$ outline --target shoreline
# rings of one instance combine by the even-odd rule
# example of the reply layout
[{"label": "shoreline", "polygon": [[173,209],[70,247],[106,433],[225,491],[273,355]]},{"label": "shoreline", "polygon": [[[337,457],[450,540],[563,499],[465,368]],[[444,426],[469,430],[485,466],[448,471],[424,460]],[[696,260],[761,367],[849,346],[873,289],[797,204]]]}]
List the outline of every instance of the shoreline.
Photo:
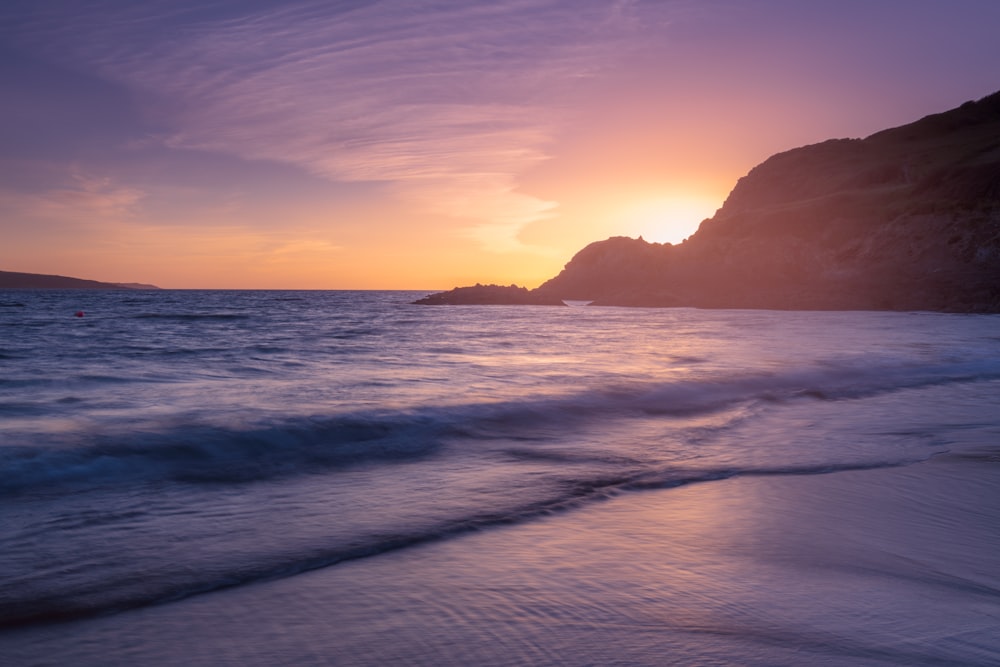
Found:
[{"label": "shoreline", "polygon": [[330,664],[499,665],[534,664],[733,664],[788,665],[995,664],[1000,658],[1000,539],[995,530],[1000,514],[1000,451],[968,451],[943,454],[909,466],[802,476],[739,477],[666,489],[625,492],[608,500],[519,525],[504,526],[281,579],[104,617],[0,633],[0,651],[18,665],[72,664],[217,665]]}]

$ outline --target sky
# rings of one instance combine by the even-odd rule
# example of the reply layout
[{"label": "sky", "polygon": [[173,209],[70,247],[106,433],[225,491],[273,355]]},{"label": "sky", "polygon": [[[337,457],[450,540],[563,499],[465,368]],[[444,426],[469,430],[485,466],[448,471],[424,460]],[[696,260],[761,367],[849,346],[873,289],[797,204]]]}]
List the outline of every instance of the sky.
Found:
[{"label": "sky", "polygon": [[739,177],[772,154],[830,138],[865,136],[1000,91],[1000,2],[993,0],[347,0],[5,0],[0,7],[0,269],[180,288],[257,289],[442,289],[479,282],[536,286],[554,275],[587,243],[618,235],[680,243],[719,208]]}]

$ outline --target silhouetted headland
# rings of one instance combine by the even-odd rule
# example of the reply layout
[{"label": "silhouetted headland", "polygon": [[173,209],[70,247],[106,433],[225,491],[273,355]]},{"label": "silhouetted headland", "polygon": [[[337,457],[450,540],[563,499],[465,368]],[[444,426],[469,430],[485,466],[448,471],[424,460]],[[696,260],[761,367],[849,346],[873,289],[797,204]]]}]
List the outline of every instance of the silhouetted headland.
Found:
[{"label": "silhouetted headland", "polygon": [[422,304],[560,304],[564,300],[591,300],[596,305],[725,308],[848,310],[923,310],[957,312],[1000,312],[1000,92],[949,111],[860,139],[835,139],[773,155],[738,181],[722,207],[682,244],[672,245],[620,237],[592,243],[576,254],[560,274],[533,290],[492,285],[458,288],[418,300]]},{"label": "silhouetted headland", "polygon": [[110,283],[55,275],[0,271],[0,289],[160,289],[153,285],[137,283]]}]

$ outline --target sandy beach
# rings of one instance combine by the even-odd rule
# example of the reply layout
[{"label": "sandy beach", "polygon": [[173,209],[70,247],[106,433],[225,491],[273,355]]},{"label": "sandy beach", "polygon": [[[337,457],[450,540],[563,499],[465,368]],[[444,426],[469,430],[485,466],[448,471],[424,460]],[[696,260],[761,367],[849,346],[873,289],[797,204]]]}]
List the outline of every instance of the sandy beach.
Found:
[{"label": "sandy beach", "polygon": [[100,645],[103,665],[450,665],[818,665],[995,665],[1000,658],[1000,453],[947,454],[907,467],[794,476],[746,476],[676,488],[628,493],[526,524],[493,529],[322,569],[306,574],[95,619],[5,632],[0,637],[0,648],[8,665],[78,665]]}]

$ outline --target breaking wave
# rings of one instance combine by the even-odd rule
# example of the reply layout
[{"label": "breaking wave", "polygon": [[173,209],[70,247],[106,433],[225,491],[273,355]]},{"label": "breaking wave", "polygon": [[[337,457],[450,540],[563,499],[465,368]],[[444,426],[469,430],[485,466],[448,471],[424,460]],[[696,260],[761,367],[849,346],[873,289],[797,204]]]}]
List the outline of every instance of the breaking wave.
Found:
[{"label": "breaking wave", "polygon": [[461,440],[464,450],[495,440],[527,442],[559,438],[597,422],[614,423],[637,419],[671,419],[715,412],[741,405],[771,405],[804,400],[830,401],[856,399],[883,393],[944,384],[971,382],[1000,378],[999,361],[989,368],[980,363],[943,366],[876,367],[836,366],[773,373],[607,388],[557,396],[529,397],[515,401],[434,406],[408,411],[375,410],[330,416],[294,417],[237,428],[199,424],[149,425],[121,434],[80,434],[75,441],[46,445],[0,446],[0,494],[126,485],[155,481],[191,483],[238,483],[317,472],[360,464],[389,463],[442,455],[448,444]]}]

